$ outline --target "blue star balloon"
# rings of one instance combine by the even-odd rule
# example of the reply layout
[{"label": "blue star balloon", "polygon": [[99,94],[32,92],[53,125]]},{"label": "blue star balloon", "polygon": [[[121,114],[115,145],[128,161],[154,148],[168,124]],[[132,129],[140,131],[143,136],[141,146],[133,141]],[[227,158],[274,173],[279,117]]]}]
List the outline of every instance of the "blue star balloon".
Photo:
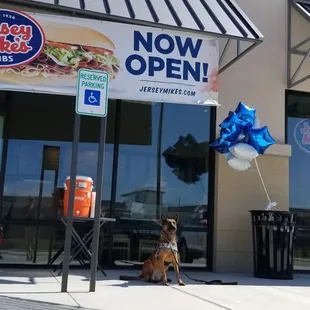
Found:
[{"label": "blue star balloon", "polygon": [[240,134],[241,134],[243,129],[239,119],[236,113],[230,111],[228,117],[224,119],[224,121],[219,125],[221,128],[221,137],[226,139],[230,141],[233,141],[238,139]]},{"label": "blue star balloon", "polygon": [[239,137],[242,132],[242,127],[237,124],[231,124],[231,126],[226,128],[222,128],[220,132],[220,137],[228,141],[237,143]]},{"label": "blue star balloon", "polygon": [[230,111],[228,117],[223,120],[223,121],[219,126],[222,128],[228,128],[233,123],[237,123],[239,120],[237,114],[234,112]]},{"label": "blue star balloon", "polygon": [[213,148],[218,152],[222,154],[228,153],[229,152],[229,148],[235,144],[236,143],[235,141],[233,142],[229,141],[222,137],[220,137],[212,143],[209,145]]},{"label": "blue star balloon", "polygon": [[248,133],[248,144],[249,144],[255,148],[259,154],[264,154],[267,148],[276,143],[276,141],[272,138],[270,134],[267,126],[264,126],[264,127],[256,129],[251,129]]},{"label": "blue star balloon", "polygon": [[235,114],[238,116],[239,120],[239,124],[244,127],[244,132],[246,132],[251,128],[254,126],[256,114],[256,110],[255,108],[251,108],[245,105],[244,103],[240,102],[237,107],[235,111]]}]

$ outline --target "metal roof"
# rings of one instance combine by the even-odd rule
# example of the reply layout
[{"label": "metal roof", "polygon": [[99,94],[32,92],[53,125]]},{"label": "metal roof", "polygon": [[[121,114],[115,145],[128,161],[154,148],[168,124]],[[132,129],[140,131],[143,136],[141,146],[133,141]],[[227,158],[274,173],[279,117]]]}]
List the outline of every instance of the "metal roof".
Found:
[{"label": "metal roof", "polygon": [[310,21],[310,1],[308,0],[293,0],[292,3],[293,7],[299,11],[304,17]]},{"label": "metal roof", "polygon": [[263,36],[251,21],[233,0],[12,0],[7,2],[14,3],[43,4],[76,11],[86,11],[89,13],[101,14],[106,17],[103,19],[130,23],[141,24],[154,27],[183,29],[189,31],[195,31],[204,32],[210,35],[240,39],[250,41],[261,41]]},{"label": "metal roof", "polygon": [[[25,7],[41,9],[53,12],[58,12],[72,15],[79,17],[153,27],[165,29],[180,30],[208,35],[226,40],[219,61],[219,74],[227,69],[253,49],[263,41],[264,37],[252,22],[235,2],[234,0],[0,0],[5,3],[21,5]],[[237,41],[237,46],[236,55],[232,57],[233,53],[227,53],[230,47],[232,41]],[[243,40],[251,44],[243,50],[240,44]]]},{"label": "metal roof", "polygon": [[[299,42],[294,46],[292,46],[292,38],[293,34],[292,29],[293,29],[292,12],[292,8],[296,10],[299,14],[309,22],[310,22],[310,0],[288,0],[288,20],[287,43],[287,87],[291,88],[305,81],[310,79],[310,74],[309,70],[305,70],[307,74],[301,77],[300,75],[301,69],[305,68],[306,61],[310,56],[310,49],[308,44],[310,41],[310,37],[309,35],[303,40]],[[292,64],[292,57],[295,55],[302,56],[301,58],[299,57],[294,61],[298,63],[297,69]]]}]

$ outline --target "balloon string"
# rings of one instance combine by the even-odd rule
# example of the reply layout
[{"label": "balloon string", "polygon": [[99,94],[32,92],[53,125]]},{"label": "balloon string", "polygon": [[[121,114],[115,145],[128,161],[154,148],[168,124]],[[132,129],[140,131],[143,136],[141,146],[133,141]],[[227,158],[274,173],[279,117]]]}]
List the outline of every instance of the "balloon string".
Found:
[{"label": "balloon string", "polygon": [[261,173],[258,165],[257,160],[255,157],[254,159],[258,173],[263,187],[266,195],[269,202],[270,204],[271,202],[271,200],[266,187]]}]

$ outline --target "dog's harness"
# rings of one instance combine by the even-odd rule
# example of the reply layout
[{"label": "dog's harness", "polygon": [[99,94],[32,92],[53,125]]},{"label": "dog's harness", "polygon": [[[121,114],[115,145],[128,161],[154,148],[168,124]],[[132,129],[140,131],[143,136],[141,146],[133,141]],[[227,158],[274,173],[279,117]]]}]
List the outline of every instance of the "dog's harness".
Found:
[{"label": "dog's harness", "polygon": [[178,253],[178,248],[176,243],[162,243],[158,245],[157,246],[155,250],[155,257],[158,259],[160,249],[164,248],[172,250],[174,253]]}]

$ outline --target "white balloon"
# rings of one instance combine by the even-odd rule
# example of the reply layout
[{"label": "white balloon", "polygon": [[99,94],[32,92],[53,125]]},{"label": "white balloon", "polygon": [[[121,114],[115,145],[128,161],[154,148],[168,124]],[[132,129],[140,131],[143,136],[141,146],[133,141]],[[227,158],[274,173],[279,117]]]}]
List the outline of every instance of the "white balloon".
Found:
[{"label": "white balloon", "polygon": [[253,124],[253,129],[261,128],[260,127],[260,122],[258,117],[256,115],[254,125]]},{"label": "white balloon", "polygon": [[228,156],[227,162],[229,166],[235,170],[240,171],[244,171],[250,168],[251,166],[250,162],[248,160],[242,159],[236,157],[231,154],[232,155]]},{"label": "white balloon", "polygon": [[250,161],[259,156],[259,154],[255,148],[248,144],[244,143],[238,143],[229,148],[230,152],[236,157],[240,159],[247,160],[249,160]]},{"label": "white balloon", "polygon": [[244,134],[240,134],[237,140],[239,141],[243,140],[246,136]]}]

